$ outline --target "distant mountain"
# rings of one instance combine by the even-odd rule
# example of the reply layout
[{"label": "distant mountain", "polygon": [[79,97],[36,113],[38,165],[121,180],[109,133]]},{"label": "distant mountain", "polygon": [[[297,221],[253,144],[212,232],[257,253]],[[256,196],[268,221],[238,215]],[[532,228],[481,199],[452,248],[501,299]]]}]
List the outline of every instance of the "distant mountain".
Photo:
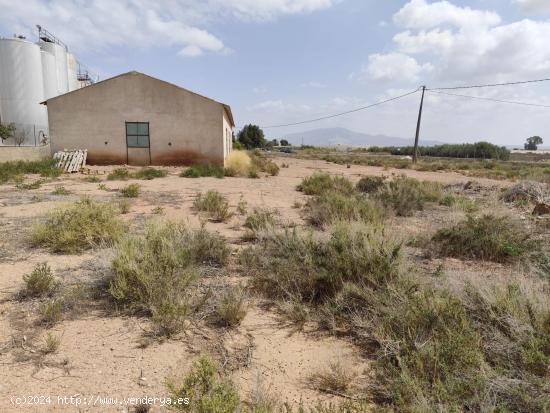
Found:
[{"label": "distant mountain", "polygon": [[[327,128],[325,129],[319,129],[296,133],[286,135],[284,138],[294,145],[299,145],[303,143],[304,145],[327,146],[339,145],[360,146],[410,146],[414,144],[414,138],[409,139],[385,136],[386,135],[372,135],[351,131],[345,128]],[[425,140],[421,140],[419,145],[426,146],[431,146],[441,144],[444,142]]]}]

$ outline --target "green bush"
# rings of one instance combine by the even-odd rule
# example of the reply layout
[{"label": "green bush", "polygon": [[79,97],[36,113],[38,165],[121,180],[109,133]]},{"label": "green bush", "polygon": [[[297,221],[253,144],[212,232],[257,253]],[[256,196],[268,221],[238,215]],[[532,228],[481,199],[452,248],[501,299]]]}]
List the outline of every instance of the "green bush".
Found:
[{"label": "green bush", "polygon": [[167,175],[167,171],[166,170],[162,170],[150,167],[145,167],[131,174],[132,177],[137,179],[152,180],[152,179],[165,177]]},{"label": "green bush", "polygon": [[359,196],[346,195],[335,191],[328,191],[309,200],[306,205],[307,218],[310,224],[322,228],[339,221],[361,221],[373,223],[381,222],[385,216],[385,212],[379,202]]},{"label": "green bush", "polygon": [[324,173],[316,173],[308,177],[304,178],[297,189],[307,195],[321,195],[326,192],[331,191],[339,193],[343,195],[350,195],[354,194],[354,188],[352,183],[346,177],[334,176]]},{"label": "green bush", "polygon": [[109,290],[114,299],[133,311],[142,312],[152,316],[159,334],[170,335],[181,330],[184,322],[192,310],[198,306],[201,301],[198,297],[201,295],[195,285],[196,280],[201,276],[205,267],[219,267],[226,264],[229,254],[229,249],[223,237],[209,233],[206,229],[191,230],[180,224],[158,220],[147,222],[145,236],[126,236],[115,245],[115,256],[112,263],[114,274]]},{"label": "green bush", "polygon": [[231,381],[222,379],[219,374],[217,365],[207,356],[203,356],[194,362],[190,372],[184,377],[182,382],[179,386],[173,382],[168,382],[167,386],[171,396],[175,399],[189,399],[189,405],[181,404],[173,407],[177,410],[194,413],[234,413],[239,410],[240,400],[237,390]]},{"label": "green bush", "polygon": [[119,220],[117,208],[111,204],[97,202],[87,198],[82,198],[71,206],[55,210],[47,215],[45,221],[34,225],[31,231],[31,243],[36,246],[45,246],[54,252],[67,253],[78,253],[85,249],[93,247],[99,244],[113,242],[125,232],[125,225]]},{"label": "green bush", "polygon": [[360,179],[356,185],[356,189],[360,192],[369,194],[370,193],[375,193],[384,186],[386,178],[384,177],[372,176],[368,176]]},{"label": "green bush", "polygon": [[62,169],[55,167],[56,161],[52,158],[47,158],[37,161],[12,161],[0,163],[0,185],[10,181],[23,174],[38,174],[43,177],[57,177],[62,173]]},{"label": "green bush", "polygon": [[52,193],[52,195],[68,195],[71,193],[65,187],[58,185],[57,185]]},{"label": "green bush", "polygon": [[36,265],[31,273],[23,277],[25,286],[22,292],[23,296],[30,297],[39,297],[48,295],[52,293],[56,287],[56,283],[50,267],[46,263],[42,263]]},{"label": "green bush", "polygon": [[295,231],[274,232],[262,239],[259,245],[244,250],[241,257],[243,265],[247,267],[253,277],[253,285],[260,290],[268,293],[271,297],[286,300],[293,300],[297,298],[305,302],[322,302],[336,295],[347,283],[352,282],[372,284],[396,277],[399,273],[401,244],[384,237],[383,230],[365,226],[359,223],[342,223],[333,228],[328,239],[316,238],[312,233],[302,234]]},{"label": "green bush", "polygon": [[140,187],[137,183],[132,183],[120,189],[120,192],[123,197],[130,198],[135,198],[139,196],[140,191]]},{"label": "green bush", "polygon": [[91,175],[83,178],[84,181],[90,183],[97,183],[101,182],[101,178],[95,175]]},{"label": "green bush", "polygon": [[464,221],[449,228],[440,229],[433,237],[434,246],[441,255],[469,259],[487,260],[498,262],[505,262],[518,259],[533,249],[535,245],[526,232],[508,218],[485,215],[478,218],[470,216]]},{"label": "green bush", "polygon": [[392,208],[398,216],[411,216],[415,211],[423,209],[426,202],[435,202],[439,201],[442,195],[441,185],[437,183],[426,181],[419,181],[413,178],[409,178],[404,175],[400,175],[389,182],[381,189],[376,193],[376,197],[386,206]]},{"label": "green bush", "polygon": [[225,174],[224,172],[224,168],[220,166],[208,164],[197,164],[191,166],[180,173],[180,177],[194,178],[205,177],[210,177],[223,178]]},{"label": "green bush", "polygon": [[247,233],[246,238],[251,239],[255,239],[259,234],[268,230],[274,227],[276,223],[276,218],[277,212],[273,210],[266,209],[260,208],[255,208],[247,217],[244,224],[244,227],[247,228]]},{"label": "green bush", "polygon": [[229,211],[229,205],[227,199],[220,193],[214,190],[210,190],[205,193],[198,193],[193,203],[194,207],[197,211],[206,212],[213,221],[220,222],[225,222],[234,214]]},{"label": "green bush", "polygon": [[117,168],[112,171],[112,172],[108,174],[107,179],[110,180],[126,180],[130,178],[130,173],[128,169],[126,168]]}]

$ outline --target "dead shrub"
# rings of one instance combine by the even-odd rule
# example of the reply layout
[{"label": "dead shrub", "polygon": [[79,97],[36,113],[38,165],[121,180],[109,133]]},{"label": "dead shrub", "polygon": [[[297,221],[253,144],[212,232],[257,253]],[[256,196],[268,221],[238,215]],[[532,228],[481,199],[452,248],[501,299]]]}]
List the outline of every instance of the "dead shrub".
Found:
[{"label": "dead shrub", "polygon": [[276,219],[277,213],[276,211],[263,208],[255,208],[247,217],[245,221],[244,226],[247,230],[245,237],[247,239],[255,239],[262,233],[272,228],[276,225]]},{"label": "dead shrub", "polygon": [[333,362],[326,368],[312,374],[307,378],[311,387],[317,390],[333,394],[344,394],[349,391],[356,376],[355,372],[348,366],[343,365],[340,361]]}]

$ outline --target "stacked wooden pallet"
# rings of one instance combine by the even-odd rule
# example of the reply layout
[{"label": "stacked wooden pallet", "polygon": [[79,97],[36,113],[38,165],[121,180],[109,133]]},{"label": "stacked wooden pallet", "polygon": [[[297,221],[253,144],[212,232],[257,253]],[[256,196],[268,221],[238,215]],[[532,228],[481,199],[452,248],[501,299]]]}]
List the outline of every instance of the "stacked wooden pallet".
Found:
[{"label": "stacked wooden pallet", "polygon": [[77,172],[86,165],[87,150],[63,150],[55,153],[53,157],[56,161],[56,166],[60,168],[66,172]]}]

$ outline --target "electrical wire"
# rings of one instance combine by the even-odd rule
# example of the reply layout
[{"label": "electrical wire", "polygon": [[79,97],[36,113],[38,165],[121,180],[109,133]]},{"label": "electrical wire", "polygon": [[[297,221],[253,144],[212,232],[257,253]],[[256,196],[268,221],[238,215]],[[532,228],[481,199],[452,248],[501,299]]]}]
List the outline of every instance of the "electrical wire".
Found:
[{"label": "electrical wire", "polygon": [[533,103],[514,101],[505,100],[483,97],[467,95],[452,93],[437,91],[432,89],[430,90],[427,89],[427,92],[442,95],[453,96],[481,100],[502,103],[519,105],[537,107],[546,108],[550,108],[550,105],[539,104]]},{"label": "electrical wire", "polygon": [[525,81],[520,81],[500,83],[490,84],[473,85],[463,86],[448,87],[432,88],[428,88],[425,90],[451,90],[468,89],[481,88],[492,87],[507,86],[527,84],[538,83],[550,81],[550,78],[544,78],[542,79],[531,80]]},{"label": "electrical wire", "polygon": [[397,100],[408,96],[418,92],[420,88],[416,89],[416,90],[388,99],[372,104],[343,112],[325,116],[313,119],[296,122],[292,123],[264,126],[260,127],[263,129],[276,128],[293,126],[320,121],[322,120],[329,119],[364,110],[374,107]]}]

